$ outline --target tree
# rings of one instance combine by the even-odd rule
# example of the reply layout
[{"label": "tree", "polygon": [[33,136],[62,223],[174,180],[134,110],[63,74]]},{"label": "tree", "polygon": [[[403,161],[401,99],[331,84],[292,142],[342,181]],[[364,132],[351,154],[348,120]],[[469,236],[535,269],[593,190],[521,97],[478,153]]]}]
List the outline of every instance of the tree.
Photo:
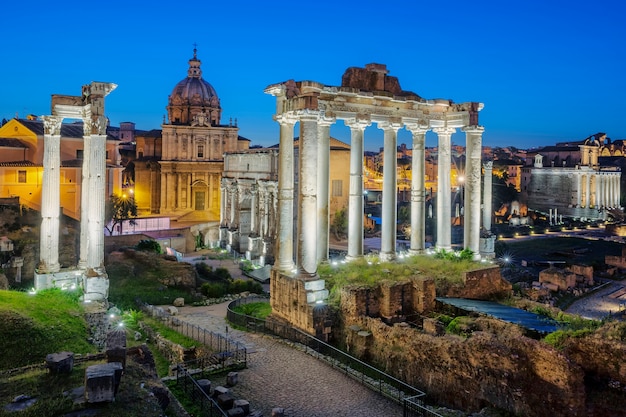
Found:
[{"label": "tree", "polygon": [[334,234],[337,240],[341,240],[347,236],[348,228],[348,219],[346,209],[342,208],[336,212],[332,223],[330,228],[332,233]]},{"label": "tree", "polygon": [[128,196],[125,194],[120,195],[116,194],[112,194],[106,202],[105,209],[105,227],[111,236],[117,225],[122,225],[124,221],[129,220],[131,225],[137,224],[133,219],[137,217],[137,206],[133,196]]}]

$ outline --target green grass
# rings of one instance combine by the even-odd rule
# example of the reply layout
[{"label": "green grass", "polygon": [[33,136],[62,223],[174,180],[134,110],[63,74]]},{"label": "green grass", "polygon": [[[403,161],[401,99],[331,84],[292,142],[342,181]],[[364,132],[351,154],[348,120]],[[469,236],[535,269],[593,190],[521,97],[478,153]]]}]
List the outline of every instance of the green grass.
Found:
[{"label": "green grass", "polygon": [[271,306],[269,302],[255,302],[253,303],[243,304],[233,308],[233,311],[238,313],[257,318],[261,319],[265,319],[270,315],[272,311]]},{"label": "green grass", "polygon": [[200,345],[201,343],[189,337],[183,335],[165,325],[161,322],[155,319],[151,318],[147,318],[143,321],[154,330],[161,334],[161,336],[169,340],[174,343],[181,345],[185,348],[189,348]]},{"label": "green grass", "polygon": [[403,281],[415,276],[434,279],[437,288],[441,289],[462,284],[462,273],[481,268],[485,265],[469,260],[452,261],[444,259],[439,259],[432,256],[425,255],[406,258],[397,262],[385,262],[379,263],[367,258],[359,259],[348,263],[337,265],[328,264],[320,266],[318,270],[320,277],[326,281],[326,286],[330,292],[330,302],[338,301],[339,290],[345,286],[352,285],[371,287],[379,285],[381,281],[391,281],[396,282]]},{"label": "green grass", "polygon": [[10,369],[34,363],[40,363],[44,361],[47,354],[61,351],[70,351],[76,353],[91,353],[96,351],[95,347],[88,342],[88,329],[83,316],[83,309],[77,294],[69,293],[56,289],[41,291],[33,295],[24,292],[6,291],[0,291],[0,353],[0,369]]}]

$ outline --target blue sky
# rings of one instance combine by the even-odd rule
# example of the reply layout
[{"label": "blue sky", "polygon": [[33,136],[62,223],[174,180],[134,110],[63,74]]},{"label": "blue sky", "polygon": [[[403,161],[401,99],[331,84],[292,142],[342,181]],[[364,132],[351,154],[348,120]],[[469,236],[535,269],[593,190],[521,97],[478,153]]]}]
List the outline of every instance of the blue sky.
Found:
[{"label": "blue sky", "polygon": [[[119,84],[107,99],[106,112],[114,126],[123,121],[134,121],[138,129],[160,128],[170,92],[185,75],[196,42],[204,78],[217,90],[223,109],[222,124],[236,118],[242,134],[258,146],[278,143],[278,126],[272,119],[276,100],[262,91],[266,86],[291,79],[316,81],[339,86],[344,69],[374,62],[386,64],[390,75],[398,77],[402,87],[426,98],[447,98],[455,102],[478,101],[486,104],[479,121],[485,128],[483,143],[490,146],[513,146],[527,148],[580,139],[601,131],[613,139],[626,139],[626,106],[622,105],[626,94],[626,3],[620,0],[570,1],[541,0],[511,1],[446,1],[396,0],[255,2],[249,1],[154,2],[132,1],[87,2],[34,0],[21,7],[15,1],[3,6],[0,33],[4,43],[0,72],[0,118],[49,114],[51,94],[79,95],[81,86],[95,80]],[[382,133],[374,125],[366,130],[366,148],[370,151],[382,146]],[[349,129],[339,122],[330,131],[334,137],[349,142]],[[408,133],[401,130],[398,143],[411,141]],[[454,134],[453,142],[464,145],[463,133]],[[435,136],[429,133],[426,145],[435,146]]]}]

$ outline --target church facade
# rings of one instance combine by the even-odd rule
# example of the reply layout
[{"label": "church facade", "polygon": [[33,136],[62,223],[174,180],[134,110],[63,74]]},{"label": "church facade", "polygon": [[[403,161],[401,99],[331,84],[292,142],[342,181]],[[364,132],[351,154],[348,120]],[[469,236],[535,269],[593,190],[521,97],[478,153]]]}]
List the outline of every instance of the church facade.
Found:
[{"label": "church facade", "polygon": [[222,172],[224,168],[224,153],[249,149],[249,140],[239,136],[236,123],[221,124],[222,110],[219,98],[213,86],[202,78],[201,63],[194,48],[194,55],[189,61],[188,76],[175,85],[168,99],[167,119],[162,125],[161,138],[154,131],[136,135],[136,158],[127,168],[129,181],[127,185],[133,189],[140,216],[156,215],[169,218],[180,224],[210,222],[218,222],[220,218],[220,187]]}]

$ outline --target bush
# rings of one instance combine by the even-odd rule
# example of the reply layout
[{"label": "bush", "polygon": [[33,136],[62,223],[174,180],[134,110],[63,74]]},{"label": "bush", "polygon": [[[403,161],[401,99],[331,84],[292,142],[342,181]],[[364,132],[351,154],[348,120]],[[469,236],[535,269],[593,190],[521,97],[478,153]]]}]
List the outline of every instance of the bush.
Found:
[{"label": "bush", "polygon": [[221,267],[214,269],[209,265],[204,262],[200,262],[195,264],[196,271],[201,278],[210,281],[221,281],[223,282],[233,280],[228,269]]},{"label": "bush", "polygon": [[203,283],[200,289],[203,295],[209,298],[218,298],[223,297],[226,293],[227,287],[222,283]]},{"label": "bush", "polygon": [[141,251],[152,252],[159,254],[163,253],[162,252],[160,244],[154,240],[148,239],[143,239],[138,242],[136,246],[136,249]]}]

